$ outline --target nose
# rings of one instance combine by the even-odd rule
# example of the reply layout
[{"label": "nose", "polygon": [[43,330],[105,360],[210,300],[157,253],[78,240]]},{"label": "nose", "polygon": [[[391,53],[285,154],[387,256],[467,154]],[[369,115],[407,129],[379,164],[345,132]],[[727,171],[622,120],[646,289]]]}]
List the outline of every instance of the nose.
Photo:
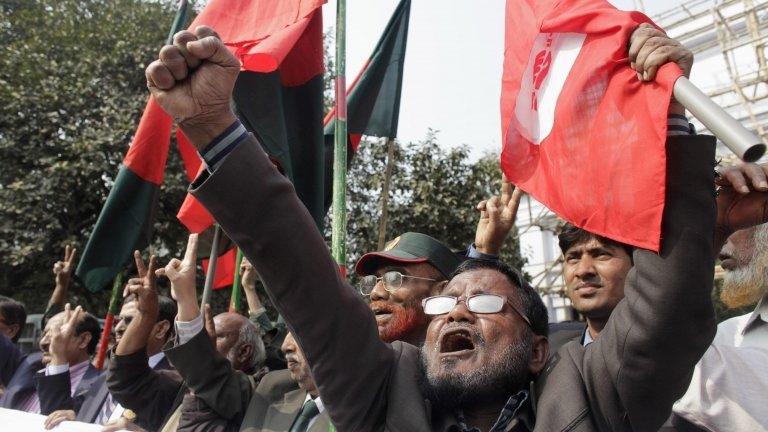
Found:
[{"label": "nose", "polygon": [[390,293],[385,289],[384,280],[378,280],[370,294],[371,301],[376,301],[385,300],[389,299]]},{"label": "nose", "polygon": [[476,320],[476,316],[471,312],[468,309],[465,301],[459,301],[448,314],[447,318],[449,322],[465,322],[474,323]]},{"label": "nose", "polygon": [[281,351],[285,354],[296,352],[297,347],[294,338],[289,333],[285,338],[281,346]]},{"label": "nose", "polygon": [[579,261],[576,265],[575,271],[574,273],[577,278],[582,280],[587,279],[593,277],[597,274],[596,270],[594,266],[594,260],[590,257],[585,254]]}]

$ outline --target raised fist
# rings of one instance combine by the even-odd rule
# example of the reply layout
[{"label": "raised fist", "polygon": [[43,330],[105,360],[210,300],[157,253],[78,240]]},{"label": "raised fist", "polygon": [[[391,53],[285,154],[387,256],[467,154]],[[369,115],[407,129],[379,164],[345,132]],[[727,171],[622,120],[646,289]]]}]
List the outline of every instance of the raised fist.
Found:
[{"label": "raised fist", "polygon": [[738,230],[747,228],[768,222],[768,167],[752,163],[743,163],[725,168],[720,171],[720,175],[716,182],[720,187],[717,199],[717,230],[725,237]]},{"label": "raised fist", "polygon": [[159,58],[150,64],[146,70],[147,86],[160,106],[179,123],[186,134],[197,147],[204,146],[236,120],[229,106],[234,84],[240,69],[240,63],[219,38],[212,28],[205,26],[198,26],[193,33],[189,31],[181,31],[175,35],[173,45],[166,45],[159,51]]}]

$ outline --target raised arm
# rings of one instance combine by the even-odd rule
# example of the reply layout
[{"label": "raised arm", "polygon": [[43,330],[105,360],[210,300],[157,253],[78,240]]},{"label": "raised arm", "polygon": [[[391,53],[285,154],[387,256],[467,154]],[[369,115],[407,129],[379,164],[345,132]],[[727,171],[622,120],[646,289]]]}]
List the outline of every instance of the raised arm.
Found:
[{"label": "raised arm", "polygon": [[136,423],[151,430],[159,429],[166,412],[172,408],[176,397],[182,386],[182,380],[175,371],[155,371],[149,367],[146,349],[146,344],[159,315],[158,296],[155,276],[156,258],[152,255],[147,268],[139,252],[135,251],[134,256],[138,277],[129,279],[124,290],[124,297],[132,294],[136,296],[137,314],[129,324],[122,338],[115,348],[112,356],[107,374],[107,386],[114,399],[123,406],[137,413]]},{"label": "raised arm", "polygon": [[[184,379],[188,387],[213,410],[222,417],[231,419],[243,414],[247,407],[252,391],[248,377],[244,374],[233,370],[229,362],[214,350],[215,334],[210,335],[203,327],[203,321],[197,301],[196,286],[196,253],[198,242],[198,234],[191,234],[189,239],[183,260],[172,259],[166,267],[158,270],[157,274],[168,277],[171,282],[171,293],[178,306],[177,325],[177,343],[172,347],[164,351],[167,357]],[[213,335],[213,343],[209,337]]]},{"label": "raised arm", "polygon": [[[393,349],[379,340],[374,318],[365,303],[339,275],[337,267],[312,219],[297,197],[291,183],[276,170],[256,140],[245,133],[229,109],[229,101],[239,67],[238,62],[208,28],[198,27],[195,34],[185,32],[182,39],[193,41],[164,47],[159,59],[147,68],[148,85],[153,95],[165,110],[178,119],[184,132],[202,153],[213,174],[204,173],[193,185],[192,191],[241,249],[257,270],[279,312],[285,319],[307,358],[324,403],[338,430],[369,430],[379,423],[385,412],[385,400],[382,396],[394,361]],[[223,160],[210,156],[207,150],[222,150],[232,145],[236,147]]]},{"label": "raised arm", "polygon": [[64,305],[67,301],[68,291],[71,279],[71,275],[75,265],[74,261],[77,250],[69,245],[66,244],[63,259],[54,263],[53,271],[55,282],[55,286],[48,303],[44,315],[47,319],[63,310]]},{"label": "raised arm", "polygon": [[[625,297],[614,310],[599,338],[586,349],[583,368],[588,391],[593,406],[613,408],[594,412],[594,416],[601,429],[657,430],[668,416],[673,402],[685,391],[695,364],[707,348],[715,333],[715,322],[711,296],[714,268],[714,240],[716,211],[714,188],[714,139],[710,137],[686,135],[667,137],[666,193],[660,254],[638,248],[633,255],[634,266],[627,276],[624,289]],[[644,27],[633,34],[629,59],[635,58],[637,71],[654,71],[666,61],[689,58],[689,52],[654,28]],[[690,63],[678,62],[685,72]],[[610,418],[605,412],[619,413]]]}]

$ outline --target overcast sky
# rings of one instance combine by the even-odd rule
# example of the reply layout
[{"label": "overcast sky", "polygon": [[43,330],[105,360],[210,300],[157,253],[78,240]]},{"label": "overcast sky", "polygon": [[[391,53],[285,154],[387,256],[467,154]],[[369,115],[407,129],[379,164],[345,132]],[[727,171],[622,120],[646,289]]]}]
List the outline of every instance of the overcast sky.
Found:
[{"label": "overcast sky", "polygon": [[[428,128],[439,129],[439,141],[443,146],[470,145],[476,158],[486,152],[500,150],[500,128],[499,99],[504,40],[504,0],[413,0],[412,4],[401,105],[398,138],[403,141],[415,141],[424,137]],[[351,81],[369,55],[399,0],[347,0],[347,78]],[[680,4],[682,0],[643,0],[647,15],[652,15]],[[335,26],[336,1],[330,0],[323,9],[325,28]],[[621,9],[636,9],[634,0],[609,0]]]}]

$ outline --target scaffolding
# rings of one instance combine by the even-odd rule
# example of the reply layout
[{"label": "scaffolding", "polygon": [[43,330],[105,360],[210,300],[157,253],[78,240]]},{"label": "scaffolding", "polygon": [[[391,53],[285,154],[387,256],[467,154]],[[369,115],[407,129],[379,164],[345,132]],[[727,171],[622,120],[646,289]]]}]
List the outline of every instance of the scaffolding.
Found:
[{"label": "scaffolding", "polygon": [[[766,45],[768,41],[768,0],[692,0],[656,15],[651,18],[673,38],[681,42],[693,52],[696,59],[691,77],[693,82],[735,118],[751,129],[768,144],[768,63],[766,59]],[[548,307],[551,321],[574,319],[566,296],[562,271],[562,256],[557,245],[556,234],[564,223],[541,204],[526,195],[520,207],[517,225],[522,254],[528,261],[524,268],[534,287],[539,291]],[[735,157],[722,145],[718,145],[718,155],[726,163],[735,161]],[[694,125],[699,133],[709,133],[702,124],[692,118]],[[635,0],[636,7],[642,9],[642,0]],[[716,274],[722,276],[722,269],[717,269]]]}]

